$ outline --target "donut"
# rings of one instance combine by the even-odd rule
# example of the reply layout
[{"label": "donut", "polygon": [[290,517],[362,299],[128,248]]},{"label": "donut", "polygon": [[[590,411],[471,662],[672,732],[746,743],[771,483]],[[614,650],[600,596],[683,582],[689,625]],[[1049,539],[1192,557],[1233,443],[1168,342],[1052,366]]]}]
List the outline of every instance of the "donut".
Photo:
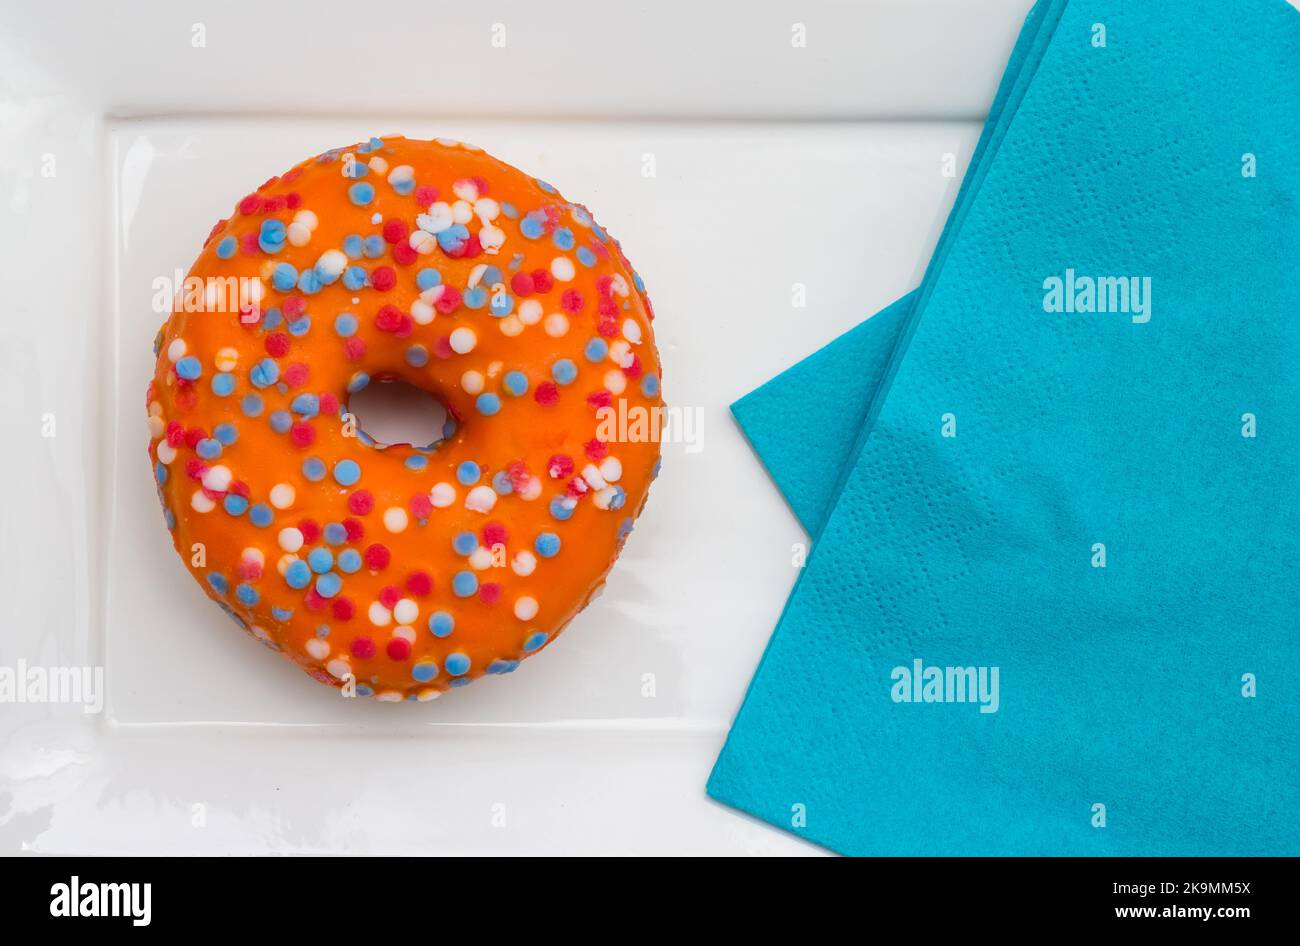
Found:
[{"label": "donut", "polygon": [[[507,674],[550,643],[599,590],[639,515],[659,466],[660,367],[644,285],[616,242],[582,205],[565,200],[552,186],[461,142],[386,137],[315,155],[259,186],[212,228],[155,340],[156,367],[147,392],[150,461],[173,547],[202,590],[252,636],[344,695],[422,701],[486,675]],[[425,445],[378,442],[358,427],[348,399],[368,385],[395,381],[409,383],[444,404],[448,418],[439,441]]]}]

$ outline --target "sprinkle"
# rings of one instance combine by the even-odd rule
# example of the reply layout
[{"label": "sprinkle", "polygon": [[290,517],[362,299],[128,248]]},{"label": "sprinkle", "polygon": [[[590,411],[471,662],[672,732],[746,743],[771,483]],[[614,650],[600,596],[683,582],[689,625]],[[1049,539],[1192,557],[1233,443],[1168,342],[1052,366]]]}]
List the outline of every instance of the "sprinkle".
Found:
[{"label": "sprinkle", "polygon": [[548,641],[548,636],[545,632],[539,631],[534,631],[525,640],[522,648],[525,653],[531,653],[542,647]]},{"label": "sprinkle", "polygon": [[471,571],[460,571],[453,576],[452,585],[453,591],[456,596],[464,598],[472,596],[477,591],[478,585],[478,579]]},{"label": "sprinkle", "polygon": [[471,666],[471,661],[469,657],[462,653],[454,653],[447,656],[444,662],[444,666],[448,673],[454,676],[461,676],[468,672]]},{"label": "sprinkle", "polygon": [[440,610],[431,614],[428,621],[428,627],[431,633],[436,637],[442,638],[450,635],[454,628],[454,620],[451,614],[445,611]]},{"label": "sprinkle", "polygon": [[399,533],[405,530],[409,523],[409,518],[406,510],[398,506],[392,506],[385,510],[382,519],[384,527],[390,532],[395,533]]},{"label": "sprinkle", "polygon": [[354,205],[361,206],[365,206],[371,203],[374,198],[374,189],[372,185],[367,182],[359,182],[351,185],[348,189],[348,195],[349,199]]},{"label": "sprinkle", "polygon": [[286,483],[279,483],[272,487],[269,494],[271,505],[278,509],[284,509],[290,507],[294,502],[296,494],[293,485]]},{"label": "sprinkle", "polygon": [[449,342],[452,350],[459,354],[465,354],[473,350],[477,342],[476,332],[467,327],[461,327],[454,330],[450,335]]},{"label": "sprinkle", "polygon": [[538,603],[535,598],[528,596],[522,596],[516,600],[514,606],[514,613],[517,619],[525,621],[532,620],[538,612]]},{"label": "sprinkle", "polygon": [[338,484],[345,487],[353,486],[358,482],[361,476],[360,466],[354,460],[344,459],[335,464],[333,471],[333,477]]},{"label": "sprinkle", "polygon": [[497,500],[497,493],[487,485],[481,485],[473,488],[467,495],[465,502],[465,508],[471,511],[482,513],[487,513],[493,508]]},{"label": "sprinkle", "polygon": [[552,558],[559,552],[561,544],[559,537],[555,533],[547,532],[543,532],[538,534],[534,543],[534,548],[538,555],[544,558]]}]

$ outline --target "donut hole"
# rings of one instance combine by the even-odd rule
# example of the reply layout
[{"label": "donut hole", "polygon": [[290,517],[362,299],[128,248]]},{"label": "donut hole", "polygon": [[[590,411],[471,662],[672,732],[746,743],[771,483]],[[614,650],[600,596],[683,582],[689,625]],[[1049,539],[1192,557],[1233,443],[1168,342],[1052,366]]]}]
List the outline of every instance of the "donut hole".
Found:
[{"label": "donut hole", "polygon": [[431,446],[444,439],[444,430],[448,417],[445,405],[429,393],[399,379],[388,381],[376,381],[349,397],[347,409],[356,419],[357,428],[376,442],[383,445],[406,444],[420,447]]}]

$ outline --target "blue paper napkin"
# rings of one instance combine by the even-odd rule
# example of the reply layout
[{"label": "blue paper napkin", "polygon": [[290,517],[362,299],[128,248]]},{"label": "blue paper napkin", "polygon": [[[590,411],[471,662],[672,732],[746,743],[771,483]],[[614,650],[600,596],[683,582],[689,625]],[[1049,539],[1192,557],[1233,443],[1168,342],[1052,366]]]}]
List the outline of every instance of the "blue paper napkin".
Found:
[{"label": "blue paper napkin", "polygon": [[[882,381],[886,377],[898,338],[911,313],[918,293],[910,293],[731,405],[732,413],[805,529],[814,537],[819,533],[868,427],[865,422]],[[985,159],[995,151],[1064,4],[1062,0],[1043,0],[1030,10],[1012,51],[949,218],[937,244],[935,259],[940,259],[950,236],[983,172]],[[798,438],[789,436],[791,430],[800,430]]]},{"label": "blue paper napkin", "polygon": [[[869,430],[769,646],[708,785],[714,797],[845,853],[1060,853],[1197,854],[1295,853],[1299,846],[1298,759],[1300,490],[1300,298],[1289,277],[1300,247],[1300,18],[1279,0],[1243,4],[1158,0],[1139,5],[1069,0],[982,177],[923,286],[865,420]],[[1117,311],[1096,312],[1099,287]]]}]

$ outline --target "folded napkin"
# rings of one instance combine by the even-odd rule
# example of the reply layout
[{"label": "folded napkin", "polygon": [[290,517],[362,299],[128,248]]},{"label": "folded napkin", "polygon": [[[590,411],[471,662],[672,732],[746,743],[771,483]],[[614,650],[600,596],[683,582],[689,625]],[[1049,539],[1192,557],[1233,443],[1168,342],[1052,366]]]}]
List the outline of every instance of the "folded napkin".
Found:
[{"label": "folded napkin", "polygon": [[[910,293],[733,404],[732,413],[805,529],[816,537],[868,428],[866,418],[888,370],[899,336],[911,313],[918,293]],[[1045,0],[1032,7],[1019,34],[936,251],[935,260],[940,259],[950,235],[982,173],[986,157],[994,152],[1060,13],[1063,0]],[[800,430],[800,437],[789,437],[790,430]]]},{"label": "folded napkin", "polygon": [[828,476],[844,482],[799,513],[807,525],[831,508],[708,783],[712,796],[844,853],[1295,854],[1300,832],[1296,769],[1300,648],[1295,623],[1300,535],[1299,295],[1288,278],[1300,247],[1300,18],[1280,0],[1229,6],[1204,0],[1152,0],[1142,5],[1072,0],[1043,6],[1036,68],[1023,67],[1004,117],[916,297],[900,316],[899,339],[860,419],[868,432]]}]

